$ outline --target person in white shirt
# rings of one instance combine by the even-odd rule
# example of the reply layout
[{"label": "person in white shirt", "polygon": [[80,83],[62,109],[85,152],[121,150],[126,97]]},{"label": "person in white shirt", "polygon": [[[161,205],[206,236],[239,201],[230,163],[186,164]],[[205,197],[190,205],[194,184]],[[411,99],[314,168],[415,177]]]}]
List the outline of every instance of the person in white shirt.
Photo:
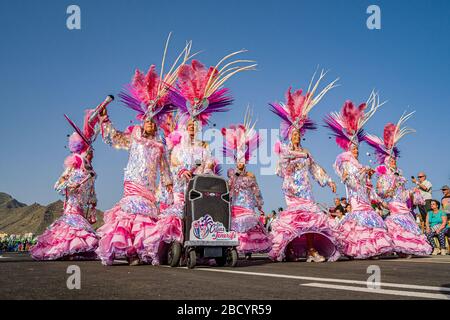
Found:
[{"label": "person in white shirt", "polygon": [[412,177],[412,182],[417,185],[417,187],[419,190],[422,196],[425,201],[425,205],[418,205],[419,210],[422,218],[422,221],[426,221],[426,216],[427,212],[431,210],[432,190],[432,186],[431,182],[426,179],[426,174],[423,172],[419,172],[418,176],[418,180],[414,177]]},{"label": "person in white shirt", "polygon": [[335,212],[334,225],[337,226],[344,218],[345,217],[343,211],[338,207],[336,207]]}]

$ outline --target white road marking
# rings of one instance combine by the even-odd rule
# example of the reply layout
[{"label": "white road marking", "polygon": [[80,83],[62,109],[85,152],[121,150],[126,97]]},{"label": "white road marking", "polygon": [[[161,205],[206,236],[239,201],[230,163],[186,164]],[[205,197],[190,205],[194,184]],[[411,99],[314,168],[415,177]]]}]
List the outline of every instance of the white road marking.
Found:
[{"label": "white road marking", "polygon": [[[345,279],[327,278],[310,277],[280,274],[268,273],[263,273],[243,271],[228,270],[224,269],[204,268],[196,268],[196,270],[227,273],[248,275],[255,276],[259,276],[290,279],[303,280],[310,281],[331,282],[349,284],[367,285],[367,281],[349,280]],[[400,288],[406,289],[421,290],[431,291],[450,292],[450,288],[444,287],[428,286],[414,285],[408,284],[388,283],[384,282],[380,283],[370,282],[371,285],[378,286]]]},{"label": "white road marking", "polygon": [[363,292],[375,294],[380,294],[402,296],[415,297],[420,298],[439,299],[450,300],[450,295],[442,294],[437,294],[421,292],[407,291],[392,290],[380,289],[373,289],[361,287],[347,286],[336,285],[319,283],[308,283],[306,284],[300,284],[303,286],[321,288],[328,289],[343,290],[359,292]]},{"label": "white road marking", "polygon": [[430,259],[408,259],[390,260],[385,260],[383,261],[395,262],[399,262],[416,263],[429,263],[446,264],[450,264],[450,260],[438,259],[428,258]]}]

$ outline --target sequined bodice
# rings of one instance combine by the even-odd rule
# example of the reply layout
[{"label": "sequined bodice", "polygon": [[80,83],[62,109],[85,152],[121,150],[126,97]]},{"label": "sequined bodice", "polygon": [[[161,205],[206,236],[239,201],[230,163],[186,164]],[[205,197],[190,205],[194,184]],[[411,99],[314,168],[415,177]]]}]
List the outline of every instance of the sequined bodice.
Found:
[{"label": "sequined bodice", "polygon": [[253,210],[257,207],[262,207],[263,203],[263,199],[258,185],[256,180],[253,176],[243,175],[235,176],[235,170],[231,169],[228,172],[230,189],[231,203],[234,206],[238,206],[246,208]]},{"label": "sequined bodice", "polygon": [[172,163],[171,168],[171,173],[174,180],[174,185],[173,190],[176,192],[184,193],[187,185],[186,180],[178,174],[184,170],[192,171],[195,174],[210,174],[212,172],[206,168],[211,161],[211,155],[209,149],[204,147],[201,141],[197,141],[193,144],[182,144],[176,145],[172,151],[171,157],[173,157],[175,163]]},{"label": "sequined bodice", "polygon": [[298,151],[290,150],[286,145],[282,150],[278,167],[277,172],[284,179],[282,189],[286,196],[305,199],[306,200],[314,201],[310,179],[310,175],[322,186],[323,186],[332,181],[325,171],[325,170],[318,165],[308,151]]},{"label": "sequined bodice", "polygon": [[[59,178],[55,185],[55,189],[57,192],[65,197],[65,213],[83,213],[91,203],[96,202],[95,190],[94,189],[95,174],[91,176],[91,171],[88,171],[82,168],[74,169],[76,168],[69,168],[62,175],[62,182]],[[73,187],[79,184],[79,187],[75,189]]]},{"label": "sequined bodice", "polygon": [[151,190],[156,190],[157,173],[163,152],[162,145],[156,141],[150,141],[146,142],[132,138],[129,154],[129,159],[126,167],[124,170],[124,181],[127,181],[139,184]]},{"label": "sequined bodice", "polygon": [[[367,187],[367,175],[361,172],[363,166],[348,152],[346,152],[340,155],[339,155],[336,161],[335,166],[336,171],[339,177],[345,181],[342,182],[346,185],[347,197],[350,203],[352,200],[363,203],[370,204],[370,200],[369,196],[370,192]],[[344,180],[344,171],[347,175]]]},{"label": "sequined bodice", "polygon": [[397,202],[406,203],[409,197],[409,192],[406,188],[406,179],[402,176],[400,172],[396,175],[392,170],[387,169],[386,173],[382,175],[378,178],[377,185],[377,192],[380,197],[385,200],[389,202]]}]

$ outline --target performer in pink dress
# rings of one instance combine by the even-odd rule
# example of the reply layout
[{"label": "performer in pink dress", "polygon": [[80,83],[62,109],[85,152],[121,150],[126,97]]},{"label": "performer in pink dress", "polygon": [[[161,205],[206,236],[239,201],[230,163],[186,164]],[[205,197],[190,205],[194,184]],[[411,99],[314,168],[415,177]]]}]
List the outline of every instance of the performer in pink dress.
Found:
[{"label": "performer in pink dress", "polygon": [[374,135],[366,135],[364,139],[368,144],[374,148],[380,166],[376,170],[378,177],[376,189],[378,195],[383,201],[384,206],[389,210],[390,214],[385,220],[389,236],[393,239],[394,251],[404,258],[409,258],[413,255],[429,255],[433,249],[415,221],[407,204],[411,200],[416,204],[424,199],[416,189],[407,190],[406,185],[407,180],[403,176],[401,171],[397,166],[397,159],[399,155],[399,151],[397,145],[398,141],[405,135],[414,132],[414,130],[402,126],[412,115],[414,112],[401,116],[397,124],[389,123],[384,127],[384,131],[383,140]]},{"label": "performer in pink dress", "polygon": [[[156,136],[158,127],[166,113],[173,111],[173,105],[169,96],[169,87],[175,83],[179,68],[190,58],[189,53],[191,44],[188,43],[168,73],[161,79],[155,71],[155,67],[151,66],[147,74],[136,71],[132,83],[128,88],[128,93],[121,93],[120,96],[127,107],[138,112],[138,119],[143,121],[142,125],[130,127],[124,132],[120,132],[113,127],[104,109],[101,120],[104,142],[118,148],[129,150],[129,159],[124,175],[124,194],[122,199],[111,209],[105,212],[105,224],[97,231],[101,237],[97,252],[104,265],[111,265],[116,258],[126,258],[131,266],[143,263],[159,264],[157,249],[153,248],[151,239],[157,239],[159,235],[156,225],[159,213],[156,196],[159,176],[163,185],[170,194],[172,190],[172,180],[170,174],[167,156],[164,146]],[[184,58],[178,67],[177,64],[183,54]]]},{"label": "performer in pink dress", "polygon": [[[332,113],[325,118],[325,122],[335,135],[337,144],[346,151],[337,156],[334,166],[337,174],[346,186],[347,198],[352,209],[344,218],[336,229],[336,238],[338,239],[341,253],[351,258],[364,259],[378,256],[393,251],[392,242],[382,218],[371,208],[371,196],[372,192],[370,178],[374,172],[371,168],[365,167],[358,161],[359,151],[359,142],[363,140],[364,134],[363,127],[381,105],[377,95],[373,91],[367,102],[355,108],[351,101],[346,101],[340,114]],[[369,103],[371,108],[366,114],[365,109]]]},{"label": "performer in pink dress", "polygon": [[96,138],[95,121],[89,122],[89,116],[93,110],[87,110],[83,132],[67,118],[76,131],[69,137],[69,150],[73,153],[64,160],[65,170],[56,183],[54,187],[57,192],[65,197],[63,215],[49,226],[45,232],[37,238],[37,243],[30,250],[31,257],[36,260],[79,259],[96,259],[95,251],[98,245],[98,238],[96,232],[88,221],[95,222],[96,206],[97,202],[94,185],[96,175],[92,167],[93,149],[91,145]]},{"label": "performer in pink dress", "polygon": [[262,207],[264,203],[262,195],[254,174],[246,170],[246,164],[250,159],[253,152],[258,148],[260,141],[260,137],[251,123],[250,115],[247,113],[243,124],[233,125],[228,128],[223,128],[222,133],[224,137],[224,155],[234,160],[237,168],[228,170],[229,184],[232,209],[232,219],[231,230],[238,232],[239,245],[237,248],[238,252],[244,254],[247,260],[251,258],[252,253],[264,253],[270,251],[271,247],[271,240],[270,236],[264,227],[260,220],[260,215],[255,212],[255,207],[263,215]]},{"label": "performer in pink dress", "polygon": [[323,169],[316,162],[309,151],[301,146],[300,141],[306,130],[315,129],[315,124],[307,117],[310,111],[331,88],[335,87],[337,79],[329,84],[319,93],[315,95],[317,88],[325,73],[322,71],[317,81],[313,85],[314,75],[306,95],[302,95],[302,90],[291,92],[291,87],[286,93],[286,104],[277,103],[271,104],[272,111],[282,119],[281,128],[281,134],[286,143],[278,143],[276,150],[280,158],[276,174],[283,178],[283,190],[288,208],[282,212],[272,224],[273,246],[268,256],[273,260],[280,261],[285,259],[296,261],[300,258],[305,257],[307,262],[315,262],[334,261],[339,258],[339,252],[327,215],[315,204],[309,177],[309,173],[322,187],[328,185],[335,192],[335,184]]},{"label": "performer in pink dress", "polygon": [[[148,239],[152,248],[164,248],[163,244],[169,244],[175,241],[179,243],[183,242],[183,226],[182,219],[184,214],[185,194],[189,180],[195,175],[202,174],[215,174],[220,168],[212,155],[207,143],[201,140],[202,126],[208,124],[212,114],[216,112],[225,112],[233,100],[229,95],[228,89],[221,87],[230,75],[230,71],[234,74],[247,70],[252,70],[256,65],[249,65],[239,66],[230,70],[226,65],[223,70],[218,67],[228,59],[242,51],[238,51],[231,54],[222,59],[217,65],[208,69],[197,60],[192,60],[191,64],[181,66],[178,75],[177,87],[172,88],[171,100],[178,109],[177,120],[177,125],[167,138],[167,144],[170,150],[170,163],[171,173],[174,180],[173,195],[173,205],[163,205],[166,209],[161,211],[158,223],[159,239],[153,238]],[[231,66],[241,61],[232,61]],[[163,196],[162,203],[168,202]],[[161,257],[164,253],[158,252]]]}]

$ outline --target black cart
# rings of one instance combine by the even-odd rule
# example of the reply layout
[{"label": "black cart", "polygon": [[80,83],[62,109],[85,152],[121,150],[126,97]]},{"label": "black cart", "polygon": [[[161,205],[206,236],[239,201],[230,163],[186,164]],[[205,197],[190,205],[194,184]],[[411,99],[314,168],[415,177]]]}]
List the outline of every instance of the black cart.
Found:
[{"label": "black cart", "polygon": [[[186,264],[188,268],[194,268],[197,263],[197,258],[214,259],[219,266],[229,266],[233,267],[237,265],[238,256],[236,248],[239,244],[236,232],[230,230],[231,222],[231,214],[229,196],[229,190],[227,182],[224,178],[212,175],[196,175],[189,181],[185,196],[184,238],[184,242],[181,247],[183,260]],[[170,265],[177,265],[179,255],[171,249],[169,255]]]}]

